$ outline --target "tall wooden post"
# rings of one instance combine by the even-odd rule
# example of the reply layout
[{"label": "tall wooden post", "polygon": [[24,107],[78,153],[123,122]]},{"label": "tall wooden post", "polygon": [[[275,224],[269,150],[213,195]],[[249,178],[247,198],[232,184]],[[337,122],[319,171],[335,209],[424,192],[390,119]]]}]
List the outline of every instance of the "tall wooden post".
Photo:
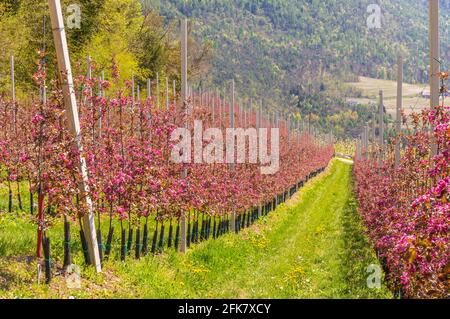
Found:
[{"label": "tall wooden post", "polygon": [[[231,88],[231,92],[230,113],[230,128],[234,128],[235,126],[235,81],[236,80],[232,79]],[[233,208],[231,214],[231,231],[233,234],[236,230],[236,214],[233,206]],[[233,163],[231,163],[231,168],[233,172],[235,168],[235,167]],[[234,163],[234,158],[233,161]]]},{"label": "tall wooden post", "polygon": [[159,87],[159,73],[157,73],[156,76],[156,109],[159,109],[159,92],[160,94]]},{"label": "tall wooden post", "polygon": [[216,93],[212,93],[212,99],[211,103],[212,115],[212,125],[214,128],[215,124],[216,112],[216,107],[217,97]]},{"label": "tall wooden post", "polygon": [[[42,191],[42,183],[39,183],[37,191],[38,199],[38,211],[37,218],[41,226],[44,215],[43,209],[43,205],[44,197]],[[39,225],[37,232],[37,249],[36,254],[38,258],[42,258],[43,238],[43,228]],[[45,79],[41,87],[40,94],[40,99],[42,104],[45,105],[47,101],[46,94],[46,82]],[[40,150],[39,152],[38,161],[39,165],[41,165],[42,159],[42,155]],[[42,68],[45,69],[45,63],[42,59]]]},{"label": "tall wooden post", "polygon": [[15,84],[15,64],[14,57],[15,56],[11,55],[10,60],[11,84],[12,104],[13,127],[15,133],[16,133],[17,127],[17,114],[16,103]]},{"label": "tall wooden post", "polygon": [[176,80],[173,80],[173,103],[175,107],[176,104]]},{"label": "tall wooden post", "polygon": [[430,52],[430,107],[433,108],[439,105],[440,85],[439,81],[440,63],[439,65],[440,57],[439,30],[439,0],[429,0],[429,30]]},{"label": "tall wooden post", "polygon": [[13,54],[10,58],[11,77],[11,82],[12,98],[13,104],[15,101],[15,66],[14,57]]},{"label": "tall wooden post", "polygon": [[[403,58],[399,55],[397,66],[397,92],[396,115],[396,132],[397,138],[401,133],[401,121],[402,123],[401,114],[402,106],[403,84]],[[400,162],[400,140],[397,139],[397,144],[396,142],[395,149],[395,167],[398,167]]]},{"label": "tall wooden post", "polygon": [[166,98],[166,110],[170,109],[169,108],[169,80],[166,76],[166,88],[165,92]]},{"label": "tall wooden post", "polygon": [[[105,94],[104,88],[102,84],[101,86],[101,97],[106,97]],[[101,73],[101,80],[104,81],[105,81],[105,74],[103,70]]]},{"label": "tall wooden post", "polygon": [[384,111],[383,96],[383,92],[384,91],[380,90],[379,95],[379,140],[380,154],[380,158],[379,159],[381,165],[384,159]]},{"label": "tall wooden post", "polygon": [[376,117],[377,119],[376,113],[373,114],[372,125],[372,159],[375,159],[376,157],[376,151],[375,153],[377,141],[376,140],[376,128],[377,124]]},{"label": "tall wooden post", "polygon": [[[187,19],[183,19],[181,22],[181,85],[181,100],[183,104],[183,107],[187,115],[190,113],[188,102],[188,75],[187,71],[188,61],[188,57],[187,50],[188,52],[187,43]],[[186,222],[186,214],[182,213],[180,219],[181,228],[180,241],[180,252],[185,253],[186,251],[186,239],[187,235]],[[186,119],[185,127],[188,128],[188,119]],[[184,177],[187,177],[187,170],[184,170]]]},{"label": "tall wooden post", "polygon": [[367,122],[364,128],[364,151],[365,159],[368,160],[369,158],[369,123]]},{"label": "tall wooden post", "polygon": [[263,128],[263,117],[264,107],[263,100],[261,100],[260,103],[260,107],[258,113],[258,120],[259,118],[258,125],[258,129],[261,128]]},{"label": "tall wooden post", "polygon": [[[72,74],[66,37],[64,26],[60,0],[50,0],[48,1],[55,46],[58,63],[58,69],[60,73],[60,77],[69,129],[74,138],[74,142],[80,154],[83,153],[82,148],[80,126],[76,98],[73,83]],[[80,196],[85,202],[88,211],[83,217],[83,227],[87,243],[90,260],[94,265],[97,272],[101,272],[101,263],[98,248],[92,202],[89,196],[88,179],[86,164],[85,160],[81,154],[78,163],[82,178],[79,184]]]},{"label": "tall wooden post", "polygon": [[[439,63],[440,59],[439,28],[439,0],[429,0],[429,31],[430,53],[430,98],[430,108],[432,109],[439,105],[440,99],[439,100],[440,92],[440,77],[439,79],[440,65]],[[437,146],[435,141],[433,141],[431,147],[432,155],[435,155],[437,152]]]},{"label": "tall wooden post", "polygon": [[150,98],[151,96],[151,80],[149,79],[147,79],[147,98]]},{"label": "tall wooden post", "polygon": [[43,104],[45,104],[47,99],[46,94],[46,81],[45,79],[40,89],[40,99]]},{"label": "tall wooden post", "polygon": [[135,98],[135,82],[134,73],[132,76],[132,98],[133,106],[134,108]]},{"label": "tall wooden post", "polygon": [[359,136],[356,140],[356,155],[355,153],[356,160],[358,160],[359,162],[360,158],[361,151],[360,148],[360,139]]}]

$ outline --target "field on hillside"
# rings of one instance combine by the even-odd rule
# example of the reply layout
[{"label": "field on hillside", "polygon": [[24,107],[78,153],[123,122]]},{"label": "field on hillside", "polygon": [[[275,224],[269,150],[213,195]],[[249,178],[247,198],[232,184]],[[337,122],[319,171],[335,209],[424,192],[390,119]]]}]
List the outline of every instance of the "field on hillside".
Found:
[{"label": "field on hillside", "polygon": [[[389,114],[395,115],[396,103],[397,85],[396,81],[384,80],[359,76],[359,82],[351,82],[346,84],[351,86],[362,92],[362,97],[348,97],[346,101],[362,104],[368,104],[373,103],[378,105],[379,101],[379,91],[383,89],[384,99],[384,104]],[[422,92],[429,92],[429,86],[425,84],[421,85],[403,83],[403,106],[406,114],[426,108],[429,108],[430,100],[422,97]]]}]

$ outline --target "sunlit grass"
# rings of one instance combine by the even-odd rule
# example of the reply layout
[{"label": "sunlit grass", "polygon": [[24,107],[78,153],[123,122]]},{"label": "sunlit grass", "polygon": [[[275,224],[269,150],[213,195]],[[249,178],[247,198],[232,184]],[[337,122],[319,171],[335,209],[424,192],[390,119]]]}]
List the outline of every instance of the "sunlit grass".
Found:
[{"label": "sunlit grass", "polygon": [[[63,297],[90,298],[94,297],[113,298],[127,297],[136,298],[388,298],[392,295],[383,285],[381,289],[369,289],[366,284],[367,268],[370,264],[379,264],[363,233],[363,227],[357,213],[351,187],[351,165],[335,160],[326,171],[312,180],[287,203],[279,206],[277,210],[237,235],[231,234],[193,246],[184,256],[172,250],[156,256],[147,256],[138,261],[129,256],[126,263],[118,262],[118,246],[114,247],[115,254],[104,265],[104,272],[96,275],[91,267],[82,267],[82,289],[68,289],[62,276],[55,278],[51,286],[37,285],[34,276],[36,261],[27,265],[19,261],[8,264],[27,279],[14,278],[14,282],[3,293],[0,287],[0,296],[13,297]],[[0,277],[4,274],[7,256],[33,253],[35,228],[21,219],[6,218],[0,237],[0,246],[8,247],[7,242],[11,240],[11,235],[4,235],[12,229],[19,234],[13,248],[3,248],[0,253]],[[62,250],[62,227],[58,226],[50,232],[56,262],[60,261]],[[79,242],[75,238],[74,243],[76,250],[74,262],[83,265],[83,259],[78,246]],[[118,230],[115,237],[118,241]]]}]

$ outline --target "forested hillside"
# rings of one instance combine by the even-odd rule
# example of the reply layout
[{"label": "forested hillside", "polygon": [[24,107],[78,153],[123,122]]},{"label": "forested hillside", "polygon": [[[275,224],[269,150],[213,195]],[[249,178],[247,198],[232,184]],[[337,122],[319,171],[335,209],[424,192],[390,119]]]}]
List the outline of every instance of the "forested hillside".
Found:
[{"label": "forested hillside", "polygon": [[[354,79],[357,74],[383,79],[393,79],[395,75],[395,64],[399,53],[405,57],[405,81],[413,83],[423,83],[428,81],[428,14],[427,1],[407,0],[388,1],[384,0],[346,0],[330,1],[308,0],[203,0],[195,1],[173,0],[141,0],[144,8],[156,8],[162,15],[172,18],[184,15],[195,21],[197,34],[212,41],[216,50],[213,69],[208,80],[215,85],[221,85],[234,76],[238,82],[242,95],[264,98],[267,104],[274,105],[283,100],[284,104],[298,105],[304,115],[312,111],[322,117],[335,114],[335,110],[345,107],[341,92],[338,96],[329,90],[340,90],[339,82]],[[441,30],[443,61],[448,65],[450,51],[448,19],[450,10],[448,1],[442,0],[441,5]],[[366,19],[372,14],[367,12],[368,5],[376,2],[380,6],[382,15],[381,28],[368,29]],[[333,104],[320,106],[313,101],[324,103],[328,99]]]},{"label": "forested hillside", "polygon": [[[89,55],[94,62],[94,77],[104,70],[107,79],[111,79],[113,66],[118,67],[117,71],[120,75],[122,84],[134,75],[137,83],[144,86],[147,78],[155,79],[158,72],[162,84],[167,76],[171,80],[179,80],[180,59],[178,23],[167,19],[152,11],[144,13],[138,0],[62,0],[62,4],[72,64],[76,74],[86,74],[86,62]],[[0,93],[8,92],[11,84],[9,74],[10,70],[9,61],[11,55],[15,56],[16,83],[18,96],[27,89],[33,87],[33,74],[37,71],[39,62],[46,61],[46,71],[51,78],[54,74],[55,58],[53,38],[48,11],[47,1],[25,0],[0,0],[0,36],[2,43],[0,50]],[[190,72],[198,76],[206,72],[211,55],[210,47],[190,37]],[[73,13],[68,6],[74,4],[80,6],[80,28],[67,26]]]},{"label": "forested hillside", "polygon": [[[111,66],[117,64],[122,80],[130,79],[133,74],[139,84],[144,85],[146,78],[155,78],[158,72],[163,84],[166,78],[179,81],[178,17],[190,17],[193,36],[190,40],[190,78],[194,86],[221,89],[224,94],[229,90],[229,79],[234,78],[237,83],[238,97],[248,104],[251,97],[258,105],[262,101],[269,110],[281,109],[300,114],[326,129],[332,129],[338,135],[356,132],[361,124],[369,119],[373,110],[347,105],[346,100],[347,94],[358,95],[341,85],[347,81],[355,81],[358,75],[387,79],[394,79],[396,58],[400,52],[405,58],[405,81],[415,83],[423,83],[428,81],[428,11],[426,1],[404,0],[389,1],[381,0],[377,1],[381,9],[381,28],[370,29],[367,25],[368,7],[374,0],[349,0],[329,1],[307,0],[192,0],[63,0],[63,13],[68,18],[67,5],[75,3],[81,6],[81,29],[67,29],[71,56],[75,69],[84,72],[88,55],[93,58],[97,72],[104,69],[107,79],[111,77]],[[32,87],[32,76],[41,58],[48,62],[46,71],[52,76],[54,57],[52,37],[45,1],[23,0],[1,0],[0,5],[0,35],[5,44],[0,48],[0,93],[9,90],[9,56],[16,55],[16,83],[20,97],[21,87]],[[442,0],[441,5],[442,68],[448,68],[449,54],[449,1]]]}]

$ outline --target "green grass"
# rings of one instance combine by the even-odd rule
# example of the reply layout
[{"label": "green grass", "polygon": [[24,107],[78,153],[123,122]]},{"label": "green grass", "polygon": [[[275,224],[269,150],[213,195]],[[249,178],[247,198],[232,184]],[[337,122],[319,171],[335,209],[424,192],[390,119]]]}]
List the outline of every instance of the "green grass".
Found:
[{"label": "green grass", "polygon": [[[335,160],[325,172],[311,181],[287,203],[280,206],[272,213],[238,235],[229,234],[217,240],[211,240],[195,246],[183,256],[172,251],[156,256],[148,256],[138,261],[129,259],[125,264],[112,259],[104,267],[103,274],[95,274],[91,268],[82,267],[82,289],[68,289],[62,276],[56,277],[50,286],[38,285],[35,278],[36,261],[13,260],[11,256],[30,254],[33,243],[30,239],[34,236],[34,228],[27,225],[21,225],[21,218],[6,218],[0,232],[0,297],[37,297],[118,298],[122,297],[141,298],[392,298],[391,294],[384,285],[379,289],[368,289],[366,283],[367,267],[378,262],[364,235],[364,230],[356,210],[356,204],[352,195],[351,168],[349,164]],[[18,248],[3,248],[13,237],[18,239],[12,243]],[[81,253],[75,257],[75,263],[82,263]],[[21,236],[8,235],[11,229]],[[62,251],[62,245],[54,248],[55,252]],[[60,225],[52,232],[61,232]]]},{"label": "green grass", "polygon": [[[29,184],[26,180],[19,183],[19,189],[21,197],[22,203],[22,208],[24,212],[30,212],[30,205]],[[0,184],[0,212],[8,212],[8,198],[9,190],[6,183]],[[13,196],[12,208],[14,212],[19,211],[19,205],[17,197],[17,182],[12,182],[11,185]],[[37,201],[36,194],[35,196],[35,201]]]}]

